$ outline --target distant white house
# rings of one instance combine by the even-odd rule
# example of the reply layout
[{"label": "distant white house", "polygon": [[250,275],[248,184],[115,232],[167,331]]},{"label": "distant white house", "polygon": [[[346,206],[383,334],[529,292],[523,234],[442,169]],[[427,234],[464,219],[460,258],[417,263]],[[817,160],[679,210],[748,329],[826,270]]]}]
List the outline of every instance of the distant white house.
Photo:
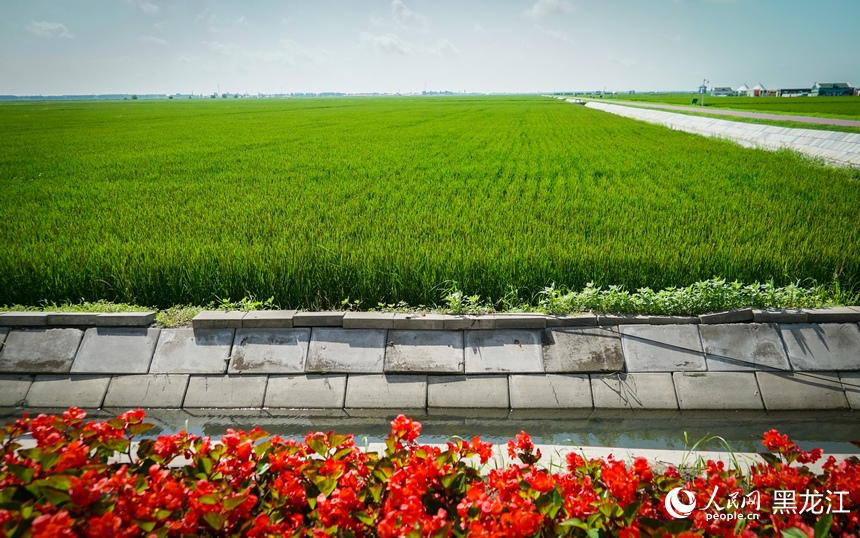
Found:
[{"label": "distant white house", "polygon": [[749,96],[757,97],[767,95],[767,90],[760,82],[746,93]]},{"label": "distant white house", "polygon": [[736,94],[739,96],[747,96],[750,89],[746,84],[743,84],[735,90]]},{"label": "distant white house", "polygon": [[714,96],[735,96],[735,91],[730,87],[713,87],[711,94]]}]

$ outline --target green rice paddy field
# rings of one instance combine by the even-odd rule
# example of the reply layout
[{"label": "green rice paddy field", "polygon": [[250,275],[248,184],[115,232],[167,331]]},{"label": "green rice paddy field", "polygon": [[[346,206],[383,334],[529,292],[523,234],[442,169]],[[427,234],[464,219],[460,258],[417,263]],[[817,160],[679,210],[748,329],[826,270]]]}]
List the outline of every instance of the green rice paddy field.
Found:
[{"label": "green rice paddy field", "polygon": [[716,276],[743,281],[831,281],[835,274],[844,287],[860,285],[860,183],[857,172],[815,165],[789,153],[753,150],[540,97],[135,101],[102,103],[17,103],[0,105],[0,304],[108,300],[163,307],[181,303],[204,304],[218,298],[271,297],[283,307],[327,307],[349,298],[370,306],[401,301],[414,305],[437,303],[445,284],[455,280],[466,293],[499,299],[511,285],[527,296],[554,282],[575,289],[587,284],[663,287],[684,285]]}]

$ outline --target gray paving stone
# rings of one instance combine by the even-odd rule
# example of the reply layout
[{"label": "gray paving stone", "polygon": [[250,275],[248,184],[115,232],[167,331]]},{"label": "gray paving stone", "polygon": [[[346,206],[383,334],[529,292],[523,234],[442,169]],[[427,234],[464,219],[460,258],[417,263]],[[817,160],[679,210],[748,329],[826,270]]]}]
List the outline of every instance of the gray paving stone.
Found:
[{"label": "gray paving stone", "polygon": [[443,330],[445,320],[452,317],[440,314],[404,313],[398,313],[394,315],[393,325],[393,329],[402,330]]},{"label": "gray paving stone", "polygon": [[632,374],[621,373],[609,375],[590,375],[594,404],[596,409],[660,410],[675,410],[679,409],[671,373],[640,373]]},{"label": "gray paving stone", "polygon": [[760,410],[764,409],[754,372],[677,372],[672,375],[681,410],[702,410],[727,409]]},{"label": "gray paving stone", "polygon": [[842,409],[848,408],[848,402],[838,375],[834,373],[785,373],[755,372],[758,381],[765,407],[768,411],[787,410]]},{"label": "gray paving stone", "polygon": [[238,329],[235,334],[228,373],[233,374],[296,373],[304,372],[310,337],[311,328],[297,328],[285,329]]},{"label": "gray paving stone", "polygon": [[12,407],[24,405],[27,393],[32,383],[33,378],[29,376],[0,375],[0,407]]},{"label": "gray paving stone", "polygon": [[376,312],[348,312],[344,314],[342,325],[344,329],[394,329],[394,313]]},{"label": "gray paving stone", "polygon": [[268,408],[309,408],[313,409],[328,408],[340,409],[344,407],[347,376],[343,375],[312,375],[282,376],[270,376],[266,393],[264,406]]},{"label": "gray paving stone", "polygon": [[508,377],[503,375],[484,375],[480,376],[428,376],[428,408],[434,408],[497,409],[509,409]]},{"label": "gray paving stone", "polygon": [[189,375],[150,374],[148,375],[136,375],[116,376],[112,377],[104,401],[104,407],[131,408],[181,408],[189,379]]},{"label": "gray paving stone", "polygon": [[295,310],[260,310],[258,311],[248,311],[242,320],[242,328],[293,328],[293,318],[297,311]]},{"label": "gray paving stone", "polygon": [[590,410],[593,406],[591,389],[588,375],[532,374],[530,375],[511,375],[509,379],[510,393],[510,405],[512,409],[558,409],[585,408]]},{"label": "gray paving stone", "polygon": [[191,376],[185,396],[183,407],[188,408],[251,408],[262,407],[266,390],[267,376],[227,376]]},{"label": "gray paving stone", "polygon": [[113,312],[111,313],[100,313],[95,319],[95,327],[148,327],[154,323],[156,319],[156,312]]},{"label": "gray paving stone", "polygon": [[744,308],[720,312],[704,314],[698,316],[701,324],[719,324],[736,323],[753,321],[754,316],[752,308]]},{"label": "gray paving stone", "polygon": [[[494,320],[490,317],[483,317],[479,319],[474,316],[465,316],[452,315],[444,317],[442,330],[463,330],[475,328],[486,329],[492,328]],[[476,327],[475,325],[481,325],[480,327]]]},{"label": "gray paving stone", "polygon": [[386,372],[433,373],[464,373],[464,335],[462,331],[416,330],[390,330],[388,334],[385,352],[384,368]]},{"label": "gray paving stone", "polygon": [[602,314],[598,316],[598,325],[666,325],[689,324],[699,324],[699,317],[687,316],[653,316],[629,314]]},{"label": "gray paving stone", "polygon": [[541,354],[541,331],[534,330],[499,329],[501,330],[481,331],[470,330],[465,332],[465,373],[543,373],[543,366]]},{"label": "gray paving stone", "polygon": [[110,376],[84,375],[41,375],[35,377],[27,396],[27,407],[42,408],[56,407],[63,408],[71,406],[97,408],[101,406],[110,381]]},{"label": "gray paving stone", "polygon": [[7,327],[0,327],[0,351],[2,351],[3,344],[5,344],[5,341],[7,336],[11,329]]},{"label": "gray paving stone", "polygon": [[754,321],[758,323],[807,323],[807,314],[804,310],[798,309],[767,309],[769,310],[753,309]]},{"label": "gray paving stone", "polygon": [[804,309],[807,315],[807,321],[810,323],[855,323],[860,322],[860,307],[849,307],[837,307],[810,309]]},{"label": "gray paving stone", "polygon": [[546,317],[542,314],[503,314],[494,314],[494,329],[544,329],[546,326]]},{"label": "gray paving stone", "polygon": [[312,330],[306,370],[310,372],[333,373],[382,373],[386,339],[386,330],[360,329],[321,328],[316,327]]},{"label": "gray paving stone", "polygon": [[545,329],[542,334],[544,370],[548,373],[609,372],[621,371],[625,365],[619,333],[609,327],[581,327],[577,328]]},{"label": "gray paving stone", "polygon": [[791,363],[795,370],[821,371],[826,370],[860,370],[860,331],[856,324],[793,324],[779,326],[780,331]]},{"label": "gray paving stone", "polygon": [[766,369],[791,370],[776,324],[743,323],[745,324],[702,325],[700,329],[708,371],[750,371]]},{"label": "gray paving stone", "polygon": [[344,312],[297,312],[293,317],[293,327],[342,327]]},{"label": "gray paving stone", "polygon": [[856,411],[860,410],[860,372],[840,372],[839,377],[842,384],[847,399],[852,410]]},{"label": "gray paving stone", "polygon": [[206,329],[233,329],[242,327],[242,321],[247,312],[238,311],[204,310],[197,314],[192,320],[192,326],[195,330]]},{"label": "gray paving stone", "polygon": [[349,375],[347,380],[345,404],[345,408],[410,409],[419,409],[423,410],[426,406],[427,376],[421,375],[384,375],[374,374],[360,375]]},{"label": "gray paving stone", "polygon": [[0,355],[0,372],[25,373],[68,373],[83,335],[83,331],[76,329],[21,329],[11,331],[8,335]]},{"label": "gray paving stone", "polygon": [[72,366],[71,374],[88,373],[143,374],[148,372],[161,329],[156,328],[124,327],[100,327],[87,329]]},{"label": "gray paving stone", "polygon": [[47,326],[69,327],[80,326],[95,326],[99,313],[77,312],[49,312],[47,315]]},{"label": "gray paving stone", "polygon": [[651,372],[704,371],[706,367],[697,325],[622,325],[620,329],[622,336],[622,347],[625,357],[627,372]]},{"label": "gray paving stone", "polygon": [[150,373],[222,373],[226,371],[231,349],[234,333],[234,329],[205,329],[201,330],[185,329],[162,329],[150,368]]},{"label": "gray paving stone", "polygon": [[589,326],[596,326],[598,321],[598,316],[594,314],[588,313],[587,314],[569,315],[550,315],[546,316],[546,327],[550,328],[555,327]]},{"label": "gray paving stone", "polygon": [[38,327],[47,325],[47,313],[43,312],[5,312],[0,314],[0,325],[14,327]]}]

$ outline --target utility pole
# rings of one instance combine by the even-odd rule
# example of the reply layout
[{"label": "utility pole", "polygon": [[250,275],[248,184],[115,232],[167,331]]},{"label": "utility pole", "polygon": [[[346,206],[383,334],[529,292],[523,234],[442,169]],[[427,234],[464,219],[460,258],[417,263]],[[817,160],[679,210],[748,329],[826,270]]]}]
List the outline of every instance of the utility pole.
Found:
[{"label": "utility pole", "polygon": [[704,107],[705,95],[709,81],[705,79],[703,79],[703,83],[700,87],[701,99],[701,106]]}]

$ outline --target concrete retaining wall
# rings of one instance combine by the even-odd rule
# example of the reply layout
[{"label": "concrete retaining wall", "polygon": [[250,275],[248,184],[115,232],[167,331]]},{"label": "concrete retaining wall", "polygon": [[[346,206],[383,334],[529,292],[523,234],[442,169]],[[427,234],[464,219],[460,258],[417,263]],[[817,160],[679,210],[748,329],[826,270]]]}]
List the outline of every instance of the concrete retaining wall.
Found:
[{"label": "concrete retaining wall", "polygon": [[816,158],[820,158],[829,163],[844,166],[860,167],[860,134],[831,131],[781,127],[759,124],[730,121],[708,117],[690,115],[589,101],[584,106],[610,113],[661,125],[674,129],[692,133],[728,139],[747,147],[757,147],[772,150],[787,148]]}]

